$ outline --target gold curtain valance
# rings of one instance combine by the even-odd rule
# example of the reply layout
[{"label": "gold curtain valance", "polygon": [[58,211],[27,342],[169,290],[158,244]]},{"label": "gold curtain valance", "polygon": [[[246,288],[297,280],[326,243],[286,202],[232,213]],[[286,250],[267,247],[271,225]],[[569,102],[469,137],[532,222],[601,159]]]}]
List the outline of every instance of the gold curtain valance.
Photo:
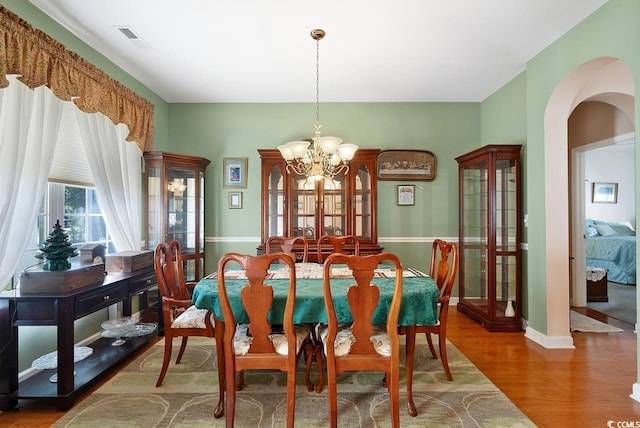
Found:
[{"label": "gold curtain valance", "polygon": [[154,129],[153,124],[153,104],[136,94],[78,55],[68,50],[60,43],[41,31],[33,28],[25,21],[0,5],[0,89],[10,85],[5,75],[10,74],[20,75],[19,80],[31,89],[44,85],[50,88],[57,97],[66,101],[72,100],[83,111],[89,113],[100,112],[111,119],[115,124],[123,123],[129,126],[128,141],[135,141],[143,152],[152,150]]}]

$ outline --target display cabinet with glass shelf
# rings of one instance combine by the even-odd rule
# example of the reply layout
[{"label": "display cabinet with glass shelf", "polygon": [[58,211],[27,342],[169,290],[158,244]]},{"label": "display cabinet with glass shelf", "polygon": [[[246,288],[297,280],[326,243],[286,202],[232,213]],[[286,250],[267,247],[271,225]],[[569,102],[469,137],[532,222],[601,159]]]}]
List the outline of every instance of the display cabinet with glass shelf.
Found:
[{"label": "display cabinet with glass shelf", "polygon": [[264,149],[259,151],[262,164],[262,229],[261,244],[258,248],[259,253],[263,252],[266,242],[270,236],[302,236],[308,239],[310,251],[309,257],[311,261],[317,260],[316,249],[317,239],[323,235],[356,235],[360,242],[360,254],[378,254],[383,249],[378,245],[376,216],[377,204],[377,188],[376,165],[379,149],[359,149],[349,164],[349,171],[345,174],[339,174],[331,179],[326,178],[315,182],[309,181],[304,176],[286,172],[286,162],[278,150]]},{"label": "display cabinet with glass shelf", "polygon": [[156,151],[144,153],[146,185],[147,209],[145,232],[145,248],[154,250],[158,243],[176,240],[180,243],[185,264],[184,271],[187,281],[199,280],[203,276],[204,262],[204,187],[206,166],[211,162],[206,158]]},{"label": "display cabinet with glass shelf", "polygon": [[488,145],[456,158],[459,165],[459,295],[458,310],[479,321],[488,331],[521,331],[521,294],[520,209],[521,201],[520,188],[521,176],[520,167],[521,145]]}]

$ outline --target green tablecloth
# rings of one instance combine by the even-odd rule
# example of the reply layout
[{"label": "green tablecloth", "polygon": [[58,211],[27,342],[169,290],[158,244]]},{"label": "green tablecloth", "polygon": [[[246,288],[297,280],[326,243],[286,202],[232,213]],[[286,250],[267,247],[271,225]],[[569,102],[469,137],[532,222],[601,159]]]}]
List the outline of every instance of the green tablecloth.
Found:
[{"label": "green tablecloth", "polygon": [[[437,309],[438,289],[433,278],[426,277],[403,277],[403,295],[399,319],[399,325],[434,325],[437,321]],[[297,278],[296,303],[294,314],[294,323],[299,324],[304,323],[327,322],[325,307],[323,298],[322,279]],[[219,303],[217,279],[204,278],[200,280],[194,289],[192,300],[196,307],[212,310],[217,318],[223,319]],[[332,278],[331,283],[334,303],[339,322],[353,322],[346,297],[347,288],[354,283],[354,279],[342,278]],[[395,284],[395,278],[375,278],[372,282],[380,288],[380,301],[373,320],[374,324],[384,324],[391,301]],[[270,319],[271,324],[281,324],[283,316],[288,284],[288,280],[278,279],[269,279],[265,281],[274,288],[274,301]],[[241,303],[239,292],[240,287],[248,283],[245,279],[227,280],[227,291],[237,323],[248,323],[249,319]]]}]

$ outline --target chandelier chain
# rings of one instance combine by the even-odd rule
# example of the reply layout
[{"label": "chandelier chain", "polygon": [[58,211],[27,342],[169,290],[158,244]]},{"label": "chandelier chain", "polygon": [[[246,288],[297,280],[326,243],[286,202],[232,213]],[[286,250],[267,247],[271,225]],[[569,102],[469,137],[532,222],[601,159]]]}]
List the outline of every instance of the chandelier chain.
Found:
[{"label": "chandelier chain", "polygon": [[317,39],[316,42],[316,123],[320,124],[319,115],[319,49],[320,39]]}]

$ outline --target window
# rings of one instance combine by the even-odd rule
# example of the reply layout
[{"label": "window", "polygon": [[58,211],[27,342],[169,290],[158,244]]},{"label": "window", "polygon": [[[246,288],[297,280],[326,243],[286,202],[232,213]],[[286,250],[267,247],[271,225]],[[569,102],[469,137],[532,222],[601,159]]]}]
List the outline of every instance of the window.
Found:
[{"label": "window", "polygon": [[115,249],[109,235],[105,220],[98,203],[94,187],[49,182],[40,208],[35,226],[22,260],[14,277],[14,284],[18,281],[21,272],[42,262],[35,257],[42,242],[46,240],[53,225],[58,219],[68,233],[71,243],[78,249],[89,243],[96,243],[104,245],[107,249],[107,253],[114,253]]}]

